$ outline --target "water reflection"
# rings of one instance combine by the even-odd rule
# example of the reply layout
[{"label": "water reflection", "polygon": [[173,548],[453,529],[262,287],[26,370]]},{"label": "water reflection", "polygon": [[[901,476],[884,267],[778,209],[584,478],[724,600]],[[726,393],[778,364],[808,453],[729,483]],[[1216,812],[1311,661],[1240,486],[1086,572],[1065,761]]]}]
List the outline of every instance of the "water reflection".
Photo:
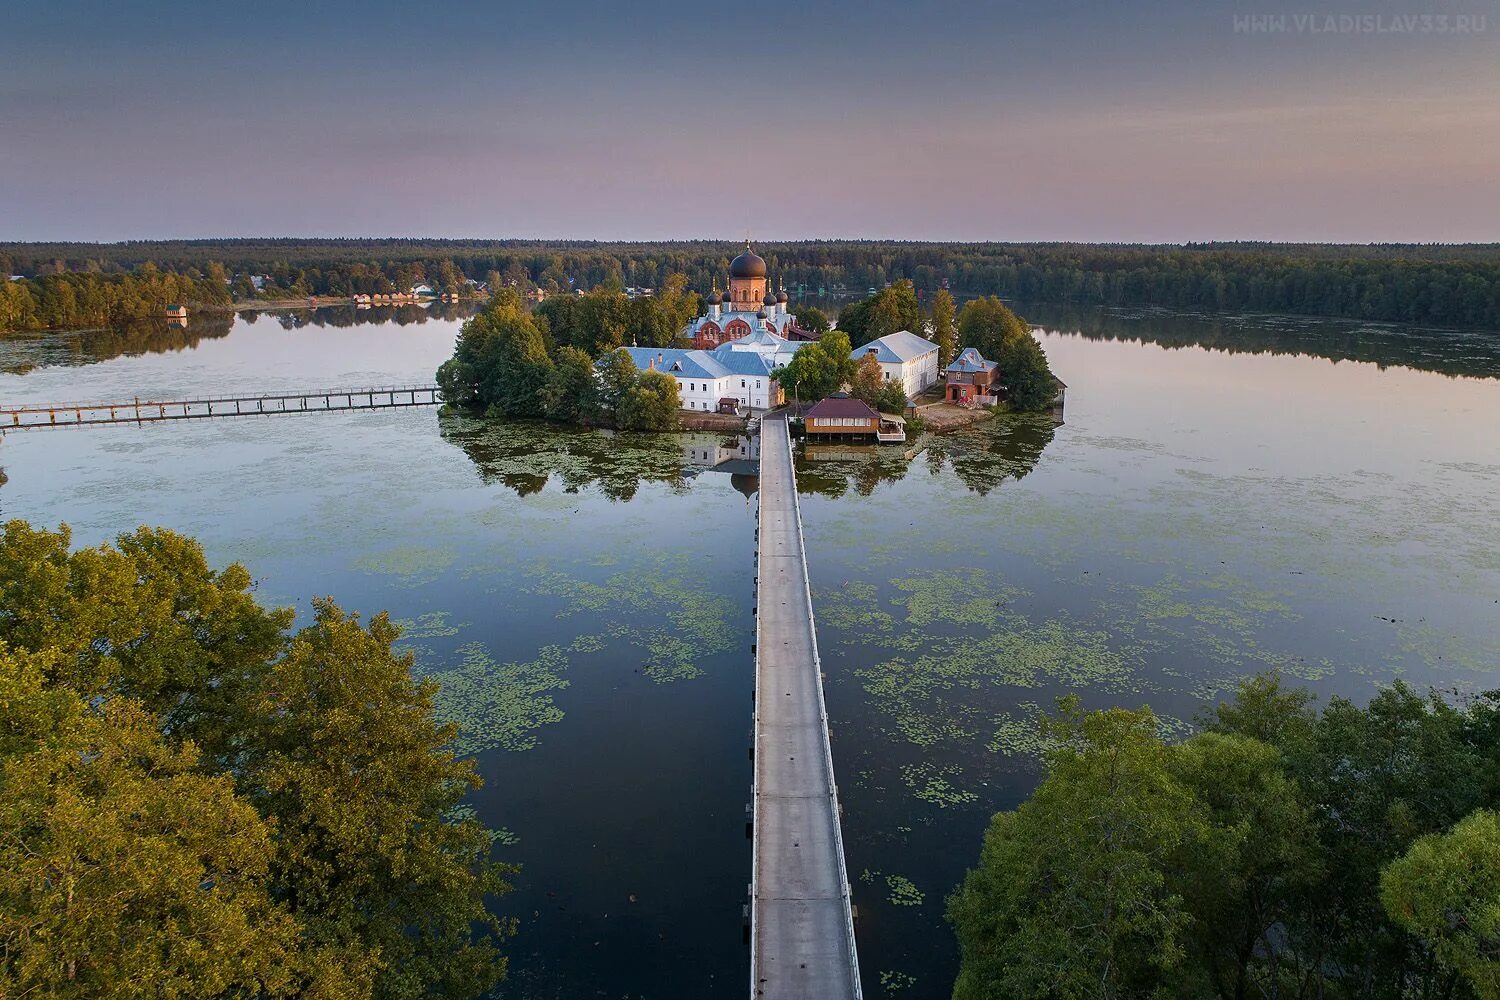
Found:
[{"label": "water reflection", "polygon": [[1166,348],[1200,348],[1219,352],[1305,356],[1373,363],[1382,368],[1398,366],[1456,376],[1500,378],[1500,332],[1447,330],[1316,317],[1249,314],[1199,314],[1147,308],[1130,309],[1019,302],[1013,304],[1030,322],[1047,330],[1086,339],[1156,344]]},{"label": "water reflection", "polygon": [[676,434],[627,434],[524,421],[490,420],[448,413],[438,418],[442,439],[463,451],[475,466],[483,483],[503,485],[523,497],[542,492],[550,483],[569,495],[593,488],[612,501],[633,501],[642,483],[659,483],[680,494],[686,493],[693,477],[706,472],[729,474],[731,485],[748,498],[755,492],[758,472],[759,439],[698,433]]},{"label": "water reflection", "polygon": [[[446,413],[438,418],[441,437],[465,453],[485,483],[503,485],[523,497],[539,493],[551,485],[567,494],[593,489],[613,501],[631,502],[643,483],[661,483],[677,494],[686,492],[693,477],[707,473],[728,474],[731,486],[748,499],[757,492],[760,443],[758,437],[702,433],[628,434],[566,427],[539,422],[493,420]],[[851,493],[865,498],[883,484],[900,483],[914,466],[924,465],[933,476],[950,466],[961,484],[982,496],[1033,471],[1055,434],[1055,424],[1048,415],[1002,417],[943,436],[928,436],[911,448],[856,444],[806,444],[797,452],[798,490],[805,495],[838,497]]]},{"label": "water reflection", "polygon": [[0,338],[0,371],[21,376],[41,367],[89,365],[125,356],[173,352],[196,348],[200,342],[225,337],[234,325],[234,316],[230,314],[206,314],[187,321],[149,321],[111,329],[31,333]]},{"label": "water reflection", "polygon": [[47,367],[89,365],[120,358],[196,349],[200,343],[225,337],[238,322],[250,326],[265,317],[287,331],[308,328],[347,328],[366,325],[403,327],[435,321],[460,322],[478,312],[484,303],[474,301],[355,308],[351,305],[272,311],[247,310],[240,313],[199,313],[186,320],[150,320],[116,328],[76,331],[51,331],[0,336],[0,371],[20,376]]},{"label": "water reflection", "polygon": [[798,460],[798,486],[801,493],[838,498],[851,491],[857,496],[870,496],[880,484],[899,483],[918,462],[934,477],[949,466],[963,486],[983,497],[1007,481],[1018,481],[1035,469],[1044,450],[1053,440],[1057,423],[1050,414],[1000,417],[943,435],[927,435],[907,450],[879,445],[839,444],[806,444]]},{"label": "water reflection", "polygon": [[[461,321],[478,313],[484,306],[483,300],[465,300],[458,302],[408,303],[371,306],[350,304],[303,309],[269,311],[263,314],[272,316],[283,329],[320,328],[344,328],[362,325],[378,325],[391,324],[402,326],[425,323],[431,320]],[[258,319],[263,313],[257,310],[247,310],[243,314],[249,322]]]}]

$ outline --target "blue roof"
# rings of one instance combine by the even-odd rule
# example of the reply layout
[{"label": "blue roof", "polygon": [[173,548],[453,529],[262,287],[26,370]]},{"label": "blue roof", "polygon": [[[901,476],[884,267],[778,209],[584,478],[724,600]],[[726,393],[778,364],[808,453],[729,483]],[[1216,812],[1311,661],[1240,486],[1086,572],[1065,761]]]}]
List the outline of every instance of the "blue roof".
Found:
[{"label": "blue roof", "polygon": [[982,357],[976,348],[969,347],[963,350],[948,366],[947,371],[951,373],[979,373],[992,371],[996,368],[997,362],[987,360]]},{"label": "blue roof", "polygon": [[867,343],[852,350],[851,357],[858,359],[871,352],[875,352],[878,361],[882,363],[902,363],[913,360],[938,349],[938,345],[908,331],[898,331]]}]

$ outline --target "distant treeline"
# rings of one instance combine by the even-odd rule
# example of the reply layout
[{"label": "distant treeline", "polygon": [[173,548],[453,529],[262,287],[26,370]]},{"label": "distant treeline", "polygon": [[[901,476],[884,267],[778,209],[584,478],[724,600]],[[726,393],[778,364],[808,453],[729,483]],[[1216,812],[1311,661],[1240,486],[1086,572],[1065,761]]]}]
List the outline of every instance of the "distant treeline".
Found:
[{"label": "distant treeline", "polygon": [[[758,244],[773,277],[796,301],[806,298],[854,299],[899,279],[909,279],[923,299],[945,286],[958,298],[990,295],[1068,303],[1296,313],[1382,321],[1500,329],[1500,245],[1349,245],[1210,243],[1179,246],[841,241]],[[126,273],[151,262],[163,271],[206,276],[217,266],[237,298],[389,292],[423,282],[443,291],[464,279],[558,292],[576,288],[659,286],[669,274],[683,273],[691,290],[706,294],[724,275],[738,245],[726,242],[611,243],[576,241],[235,239],[101,244],[0,244],[0,270],[46,281],[60,272]],[[39,322],[52,326],[45,307],[40,307]]]}]

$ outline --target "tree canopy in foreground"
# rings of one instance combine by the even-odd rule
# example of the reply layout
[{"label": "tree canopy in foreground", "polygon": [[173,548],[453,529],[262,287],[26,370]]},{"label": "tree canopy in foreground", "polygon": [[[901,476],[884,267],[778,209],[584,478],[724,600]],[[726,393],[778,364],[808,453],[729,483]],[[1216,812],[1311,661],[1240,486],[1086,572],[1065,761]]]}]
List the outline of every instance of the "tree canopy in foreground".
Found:
[{"label": "tree canopy in foreground", "polygon": [[1318,714],[1304,692],[1283,689],[1273,676],[1251,680],[1209,716],[1204,731],[1175,746],[1162,740],[1150,709],[1081,712],[1073,700],[1044,729],[1049,741],[1045,778],[1027,802],[992,819],[978,864],[949,901],[948,916],[958,935],[962,962],[954,998],[1482,998],[1500,997],[1500,770],[1500,702],[1492,695],[1454,704],[1395,685],[1362,708],[1336,697]]},{"label": "tree canopy in foreground", "polygon": [[316,601],[314,621],[293,632],[290,609],[264,610],[251,598],[251,575],[239,564],[213,571],[196,542],[166,530],[143,528],[97,548],[72,550],[68,528],[52,532],[11,520],[0,534],[0,912],[0,996],[318,997],[467,997],[489,992],[506,972],[500,945],[512,927],[486,910],[485,897],[505,894],[510,867],[491,860],[492,835],[457,807],[479,781],[473,765],[446,749],[455,732],[432,719],[433,684],[412,679],[409,656],[392,651],[398,631],[382,613],[363,626],[328,599]]}]

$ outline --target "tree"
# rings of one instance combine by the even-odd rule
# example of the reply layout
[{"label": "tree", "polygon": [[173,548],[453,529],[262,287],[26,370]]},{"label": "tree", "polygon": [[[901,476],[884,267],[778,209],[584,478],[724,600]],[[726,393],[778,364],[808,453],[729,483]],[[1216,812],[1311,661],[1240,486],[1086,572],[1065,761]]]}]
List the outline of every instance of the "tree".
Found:
[{"label": "tree", "polygon": [[168,746],[154,718],[136,702],[116,698],[96,712],[79,710],[68,727],[51,732],[30,752],[8,757],[0,767],[0,825],[7,833],[0,844],[0,994],[75,997],[142,994],[183,998],[240,995],[288,996],[321,976],[336,977],[342,986],[368,985],[370,958],[348,968],[330,962],[301,937],[298,922],[269,894],[272,830],[248,803],[236,796],[232,778],[203,774],[193,745]]},{"label": "tree", "polygon": [[939,366],[945,369],[957,354],[957,333],[954,325],[955,307],[953,299],[947,289],[939,289],[933,297],[931,309],[932,339],[939,347]]},{"label": "tree", "polygon": [[878,361],[873,355],[865,354],[855,363],[855,371],[849,382],[849,395],[862,400],[873,407],[878,407],[883,393],[886,387],[883,371]]},{"label": "tree", "polygon": [[1321,875],[1312,810],[1297,782],[1284,773],[1280,752],[1273,746],[1245,736],[1208,732],[1195,737],[1172,750],[1169,769],[1192,795],[1203,821],[1181,845],[1179,854],[1167,868],[1169,883],[1192,920],[1185,941],[1192,960],[1175,978],[1193,995],[1213,994],[1229,1000],[1250,995],[1274,996],[1291,989],[1297,977],[1294,963],[1280,961],[1285,929],[1295,923],[1302,903]]},{"label": "tree", "polygon": [[596,393],[597,408],[600,415],[611,421],[616,421],[619,407],[629,392],[639,381],[639,371],[629,353],[623,350],[615,350],[603,356],[597,364],[598,375]]},{"label": "tree", "polygon": [[490,859],[491,834],[455,809],[478,781],[471,761],[456,760],[448,748],[455,731],[432,720],[433,685],[412,680],[410,656],[393,652],[397,630],[380,614],[366,630],[328,601],[315,602],[316,622],[290,637],[291,611],[262,611],[249,597],[250,576],[241,566],[210,570],[197,543],[161,529],[141,529],[108,545],[70,552],[68,531],[46,532],[13,520],[0,535],[0,830],[0,983],[0,994],[218,996],[271,995],[378,997],[472,996],[489,991],[505,972],[500,946],[511,926],[486,912],[485,896],[505,893],[508,868]]},{"label": "tree", "polygon": [[817,341],[806,344],[795,353],[791,362],[773,374],[788,396],[805,401],[816,401],[841,390],[855,376],[855,365],[848,337],[840,330],[831,330]]},{"label": "tree", "polygon": [[1424,942],[1453,977],[1462,976],[1482,1000],[1500,998],[1500,817],[1492,810],[1477,810],[1456,824],[1448,833],[1424,835],[1380,874],[1381,900],[1392,921]]},{"label": "tree", "polygon": [[954,991],[955,1000],[995,997],[1121,997],[1150,995],[1160,977],[1180,964],[1186,916],[1180,899],[1171,892],[1163,869],[1199,824],[1190,793],[1170,771],[1168,749],[1156,736],[1156,720],[1149,710],[1081,713],[1071,699],[1050,732],[1059,745],[1047,758],[1047,776],[1030,799],[1015,811],[996,814],[986,835],[980,861],[948,903],[948,917],[958,936],[962,965]]},{"label": "tree", "polygon": [[676,429],[679,419],[680,399],[676,380],[662,372],[648,370],[639,373],[636,383],[626,391],[617,408],[616,425],[622,430],[667,431]]},{"label": "tree", "polygon": [[489,860],[490,836],[477,822],[452,815],[467,793],[480,785],[472,760],[457,760],[447,749],[457,727],[437,725],[432,716],[433,681],[415,682],[411,674],[412,655],[391,650],[400,633],[382,613],[363,628],[329,599],[314,600],[315,622],[295,634],[285,655],[272,664],[251,703],[246,752],[236,777],[244,795],[279,824],[271,875],[274,893],[304,925],[306,938],[336,953],[378,955],[377,992],[386,997],[421,997],[436,989],[441,995],[472,996],[490,990],[505,973],[498,945],[513,927],[485,911],[485,894],[504,894],[509,867]]},{"label": "tree", "polygon": [[838,320],[838,328],[846,333],[852,345],[857,347],[886,335],[904,330],[922,335],[923,327],[920,305],[911,281],[901,280],[860,302],[853,303],[841,310]]},{"label": "tree", "polygon": [[790,311],[797,321],[798,326],[818,336],[827,332],[831,327],[831,322],[823,310],[815,306],[804,304],[791,306]]},{"label": "tree", "polygon": [[549,420],[573,422],[592,417],[597,408],[595,367],[588,354],[577,348],[565,346],[558,349],[553,358],[553,364],[541,392],[545,415]]},{"label": "tree", "polygon": [[1000,378],[1006,389],[1006,398],[1012,409],[1030,411],[1046,408],[1056,396],[1057,388],[1044,354],[1027,324],[996,297],[971,300],[959,314],[958,333],[961,346],[977,348],[983,356],[997,362]]},{"label": "tree", "polygon": [[537,417],[543,415],[542,389],[547,380],[551,364],[542,333],[528,313],[514,301],[519,298],[513,290],[504,289],[496,293],[486,310],[467,321],[460,331],[453,357],[438,367],[437,380],[447,404],[474,409],[484,409],[499,415],[515,417]]}]

